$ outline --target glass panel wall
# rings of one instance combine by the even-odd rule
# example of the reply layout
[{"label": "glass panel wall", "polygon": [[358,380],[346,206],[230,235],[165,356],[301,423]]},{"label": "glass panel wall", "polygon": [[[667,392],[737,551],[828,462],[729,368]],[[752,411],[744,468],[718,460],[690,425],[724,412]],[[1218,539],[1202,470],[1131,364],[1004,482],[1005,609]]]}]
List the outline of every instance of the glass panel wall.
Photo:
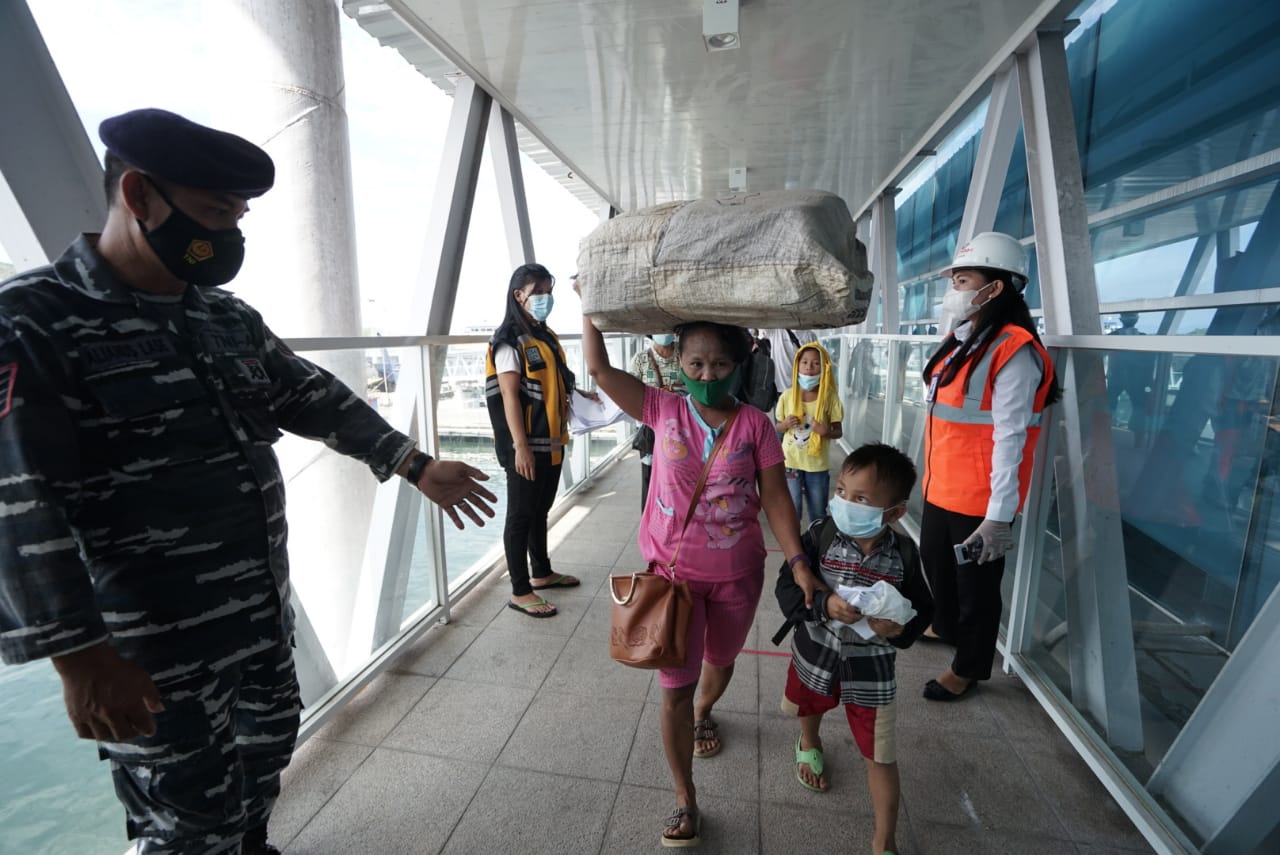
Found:
[{"label": "glass panel wall", "polygon": [[[1137,779],[1146,780],[1184,726],[1264,603],[1280,582],[1280,518],[1275,501],[1280,463],[1276,386],[1280,361],[1273,357],[1109,351],[1107,395],[1114,401],[1121,359],[1179,366],[1179,382],[1163,381],[1155,394],[1170,405],[1143,419],[1141,432],[1118,420],[1109,432],[1118,483],[1122,556],[1107,566],[1106,573],[1126,572],[1132,626],[1120,628],[1135,650],[1142,729],[1142,750],[1115,752]],[[1071,639],[1085,626],[1068,611],[1057,503],[1075,501],[1074,485],[1056,484],[1040,565],[1035,568],[1037,597],[1030,603],[1030,657],[1068,698],[1073,698]],[[1082,409],[1095,408],[1100,402],[1082,401]]]}]

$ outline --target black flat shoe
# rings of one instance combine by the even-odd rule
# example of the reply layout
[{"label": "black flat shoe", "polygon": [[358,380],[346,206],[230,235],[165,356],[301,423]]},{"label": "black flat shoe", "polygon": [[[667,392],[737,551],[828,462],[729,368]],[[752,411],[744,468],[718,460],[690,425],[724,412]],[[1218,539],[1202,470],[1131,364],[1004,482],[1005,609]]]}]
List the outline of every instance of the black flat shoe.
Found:
[{"label": "black flat shoe", "polygon": [[926,683],[923,692],[923,697],[927,700],[948,702],[958,700],[969,694],[976,684],[977,680],[971,680],[963,691],[957,693],[953,693],[936,680],[932,679]]}]

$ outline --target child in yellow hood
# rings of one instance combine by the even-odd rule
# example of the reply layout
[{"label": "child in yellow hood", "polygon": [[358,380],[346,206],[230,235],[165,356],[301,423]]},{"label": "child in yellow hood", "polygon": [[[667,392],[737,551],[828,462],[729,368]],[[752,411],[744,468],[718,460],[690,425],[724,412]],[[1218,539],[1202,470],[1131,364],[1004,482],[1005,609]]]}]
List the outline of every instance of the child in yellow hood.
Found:
[{"label": "child in yellow hood", "polygon": [[776,429],[782,434],[787,483],[799,520],[804,523],[803,504],[807,496],[810,521],[825,517],[830,487],[828,441],[842,437],[843,409],[836,392],[836,381],[828,353],[819,343],[806,343],[798,349],[792,367],[792,384],[780,397],[775,408]]}]

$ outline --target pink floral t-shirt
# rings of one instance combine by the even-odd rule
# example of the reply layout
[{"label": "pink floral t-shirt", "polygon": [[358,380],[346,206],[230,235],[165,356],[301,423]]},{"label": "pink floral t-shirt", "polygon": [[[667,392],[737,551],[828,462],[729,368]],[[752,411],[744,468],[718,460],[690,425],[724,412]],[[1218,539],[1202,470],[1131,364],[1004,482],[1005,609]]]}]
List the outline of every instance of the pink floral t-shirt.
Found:
[{"label": "pink floral t-shirt", "polygon": [[[784,462],[782,446],[768,415],[746,404],[741,406],[714,463],[678,554],[677,575],[682,578],[713,582],[724,581],[763,571],[766,549],[759,521],[760,503],[756,476],[760,471]],[[711,433],[685,396],[646,386],[642,421],[654,430],[655,437],[649,498],[642,517],[638,539],[641,552],[646,561],[669,562],[680,540],[681,527],[712,441]]]}]

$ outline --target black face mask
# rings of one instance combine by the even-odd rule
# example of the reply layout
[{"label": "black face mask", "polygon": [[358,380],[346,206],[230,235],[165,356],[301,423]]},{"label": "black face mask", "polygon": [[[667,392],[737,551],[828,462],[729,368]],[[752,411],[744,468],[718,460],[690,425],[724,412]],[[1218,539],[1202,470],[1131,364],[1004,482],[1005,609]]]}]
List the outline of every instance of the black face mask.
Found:
[{"label": "black face mask", "polygon": [[239,228],[216,230],[205,227],[180,210],[152,180],[153,187],[171,209],[171,213],[160,225],[148,231],[140,219],[138,223],[151,249],[174,277],[195,286],[204,287],[218,286],[231,281],[237,274],[243,262],[245,253],[245,240]]}]

